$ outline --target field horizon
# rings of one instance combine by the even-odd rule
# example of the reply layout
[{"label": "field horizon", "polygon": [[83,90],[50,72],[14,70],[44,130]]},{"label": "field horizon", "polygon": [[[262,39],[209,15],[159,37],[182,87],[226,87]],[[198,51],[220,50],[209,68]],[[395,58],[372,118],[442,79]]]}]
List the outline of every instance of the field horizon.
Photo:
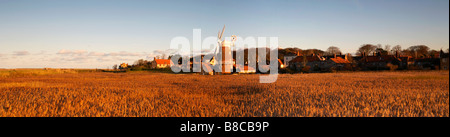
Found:
[{"label": "field horizon", "polygon": [[70,71],[68,70],[44,70],[32,72],[22,72],[15,76],[3,74],[0,78],[0,117],[7,117],[166,117],[449,117],[449,71],[423,71],[417,74],[417,71],[329,73],[293,74],[279,74],[277,82],[269,84],[259,84],[259,75],[219,75],[177,74],[150,72],[116,73],[81,71]]}]

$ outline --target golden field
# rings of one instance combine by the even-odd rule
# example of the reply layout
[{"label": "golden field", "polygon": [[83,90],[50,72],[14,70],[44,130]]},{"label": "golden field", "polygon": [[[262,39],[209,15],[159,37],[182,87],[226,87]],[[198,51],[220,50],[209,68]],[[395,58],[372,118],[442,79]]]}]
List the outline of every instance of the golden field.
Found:
[{"label": "golden field", "polygon": [[259,75],[220,75],[174,74],[147,72],[124,73],[86,72],[44,70],[14,74],[7,70],[0,70],[0,117],[81,117],[111,117],[208,117],[367,117],[449,117],[449,71],[438,71],[376,72],[334,73],[309,74],[279,74],[277,82],[269,84],[259,84]]}]

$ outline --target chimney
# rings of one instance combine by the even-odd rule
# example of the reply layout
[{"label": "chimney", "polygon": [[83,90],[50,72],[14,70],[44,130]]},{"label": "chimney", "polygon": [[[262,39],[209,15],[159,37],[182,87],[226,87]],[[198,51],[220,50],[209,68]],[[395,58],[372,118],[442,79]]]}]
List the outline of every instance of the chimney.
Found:
[{"label": "chimney", "polygon": [[300,56],[300,54],[298,50],[297,52],[297,56]]},{"label": "chimney", "polygon": [[345,60],[348,60],[349,53],[345,55]]},{"label": "chimney", "polygon": [[334,54],[334,58],[336,58],[336,54]]},{"label": "chimney", "polygon": [[373,52],[373,56],[377,56],[377,53],[375,52]]}]

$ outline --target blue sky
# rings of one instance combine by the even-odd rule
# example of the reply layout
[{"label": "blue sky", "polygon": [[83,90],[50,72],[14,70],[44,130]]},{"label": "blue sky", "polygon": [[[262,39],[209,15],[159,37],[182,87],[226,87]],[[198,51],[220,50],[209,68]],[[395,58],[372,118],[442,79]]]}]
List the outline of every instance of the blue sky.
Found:
[{"label": "blue sky", "polygon": [[253,0],[249,1],[179,0],[152,1],[146,0],[0,0],[0,68],[30,68],[53,67],[76,68],[105,68],[123,62],[131,63],[140,58],[149,59],[168,50],[171,39],[177,36],[183,36],[192,39],[192,29],[197,28],[202,29],[202,37],[215,36],[225,23],[227,27],[224,36],[237,35],[241,37],[279,37],[279,47],[296,47],[304,49],[315,48],[325,50],[330,46],[340,47],[343,52],[354,53],[360,45],[365,44],[400,45],[404,48],[415,45],[424,44],[433,49],[447,49],[449,45],[449,0],[311,0],[297,1]]}]

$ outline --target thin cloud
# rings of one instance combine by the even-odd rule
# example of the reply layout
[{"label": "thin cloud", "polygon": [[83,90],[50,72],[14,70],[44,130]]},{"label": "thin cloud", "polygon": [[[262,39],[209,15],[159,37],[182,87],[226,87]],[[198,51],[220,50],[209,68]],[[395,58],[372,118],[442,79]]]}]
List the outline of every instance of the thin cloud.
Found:
[{"label": "thin cloud", "polygon": [[117,62],[117,63],[126,61],[127,62],[138,60],[138,59],[143,58],[148,54],[144,52],[126,52],[128,51],[112,52],[109,53],[93,51],[81,50],[70,50],[62,49],[56,53],[56,57],[51,59],[50,61],[52,62],[56,62],[65,64],[71,62],[71,63],[84,64],[100,64],[108,62],[113,63]]},{"label": "thin cloud", "polygon": [[177,52],[177,50],[173,49],[169,49],[165,50],[155,50],[154,49],[153,54],[167,54],[165,55],[173,54]]},{"label": "thin cloud", "polygon": [[101,62],[114,61],[113,59],[107,58],[97,58],[97,61]]},{"label": "thin cloud", "polygon": [[107,54],[100,52],[91,52],[87,55],[90,56],[104,56]]},{"label": "thin cloud", "polygon": [[58,57],[51,59],[51,61],[58,62],[88,62],[89,60],[89,58],[85,56],[75,56],[73,57]]},{"label": "thin cloud", "polygon": [[107,56],[144,56],[145,54],[146,53],[141,53],[133,52],[135,53],[131,52],[122,51],[120,52],[114,52],[106,54],[104,55]]},{"label": "thin cloud", "polygon": [[84,56],[77,56],[79,57],[69,58],[65,60],[68,61],[72,61],[81,62],[88,61],[89,58]]},{"label": "thin cloud", "polygon": [[25,56],[31,54],[27,51],[15,51],[13,55],[16,56]]},{"label": "thin cloud", "polygon": [[8,59],[4,54],[0,54],[0,59],[4,60]]},{"label": "thin cloud", "polygon": [[80,56],[99,56],[97,57],[106,56],[145,56],[146,54],[147,53],[131,52],[124,51],[116,52],[107,53],[92,51],[93,52],[89,52],[85,50],[66,50],[64,49],[59,51],[55,54],[61,55],[65,55]]},{"label": "thin cloud", "polygon": [[170,49],[164,50],[156,50],[149,52],[130,52],[126,51],[114,52],[109,52],[109,53],[93,51],[81,50],[69,50],[64,49],[60,50],[56,53],[57,57],[51,59],[50,61],[53,62],[57,62],[61,63],[68,62],[85,63],[90,64],[95,64],[109,62],[118,62],[116,63],[125,62],[131,62],[135,61],[139,59],[152,59],[154,58],[152,57],[165,55],[165,58],[177,52],[177,50]]},{"label": "thin cloud", "polygon": [[32,54],[34,55],[48,55],[47,52],[48,51],[43,51],[43,50],[37,53]]},{"label": "thin cloud", "polygon": [[82,55],[87,53],[87,51],[85,50],[67,50],[63,49],[63,50],[58,51],[57,54],[64,55]]},{"label": "thin cloud", "polygon": [[163,57],[162,56],[164,55],[165,58],[168,58],[168,56],[173,55],[179,52],[178,50],[172,49],[168,49],[166,50],[154,50],[152,53],[148,54],[147,54],[146,58],[148,59],[152,59],[157,56]]}]

